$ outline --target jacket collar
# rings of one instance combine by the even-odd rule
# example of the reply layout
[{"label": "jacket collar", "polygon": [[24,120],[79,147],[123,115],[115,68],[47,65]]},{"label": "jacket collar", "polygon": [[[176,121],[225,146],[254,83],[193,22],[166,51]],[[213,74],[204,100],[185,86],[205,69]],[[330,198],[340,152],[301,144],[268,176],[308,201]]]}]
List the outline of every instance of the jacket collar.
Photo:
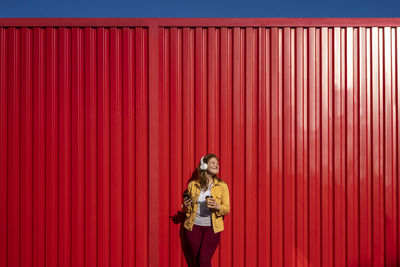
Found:
[{"label": "jacket collar", "polygon": [[[213,182],[214,186],[219,185],[219,180],[217,178],[213,178]],[[194,185],[195,185],[200,188],[201,187],[199,181],[198,180],[194,180]]]}]

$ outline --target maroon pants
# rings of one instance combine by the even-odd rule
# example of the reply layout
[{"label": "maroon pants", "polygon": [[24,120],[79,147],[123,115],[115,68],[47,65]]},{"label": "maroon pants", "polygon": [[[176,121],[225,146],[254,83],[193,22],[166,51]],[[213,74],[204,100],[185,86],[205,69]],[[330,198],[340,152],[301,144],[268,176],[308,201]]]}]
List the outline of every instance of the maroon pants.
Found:
[{"label": "maroon pants", "polygon": [[220,239],[220,232],[215,234],[211,226],[202,226],[194,225],[192,231],[185,229],[185,239],[190,251],[191,261],[192,262],[188,263],[190,267],[192,266],[207,267],[211,267],[211,260],[214,253],[219,243]]}]

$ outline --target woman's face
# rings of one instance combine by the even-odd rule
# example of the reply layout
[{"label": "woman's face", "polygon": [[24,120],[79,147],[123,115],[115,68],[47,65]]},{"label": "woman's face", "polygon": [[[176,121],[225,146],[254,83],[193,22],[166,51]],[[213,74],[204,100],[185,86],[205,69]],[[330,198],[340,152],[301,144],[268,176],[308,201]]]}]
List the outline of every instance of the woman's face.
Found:
[{"label": "woman's face", "polygon": [[211,174],[213,176],[217,175],[219,171],[219,164],[217,159],[213,157],[207,162],[208,169],[207,167],[207,172]]}]

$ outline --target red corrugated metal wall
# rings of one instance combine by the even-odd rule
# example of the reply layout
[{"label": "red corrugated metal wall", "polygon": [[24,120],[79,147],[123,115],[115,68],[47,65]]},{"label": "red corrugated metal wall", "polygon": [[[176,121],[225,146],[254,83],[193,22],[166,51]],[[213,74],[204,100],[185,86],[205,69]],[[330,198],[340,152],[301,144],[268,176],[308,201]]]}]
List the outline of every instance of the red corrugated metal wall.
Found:
[{"label": "red corrugated metal wall", "polygon": [[400,264],[399,227],[399,133],[398,128],[400,89],[400,20],[337,20],[330,24],[325,20],[201,20],[138,19],[130,21],[84,20],[57,21],[0,19],[0,266],[186,266],[180,242],[180,225],[176,223],[182,193],[201,156],[212,151],[220,156],[221,178],[228,183],[231,196],[231,212],[226,218],[221,243],[213,258],[213,266],[396,266]]}]

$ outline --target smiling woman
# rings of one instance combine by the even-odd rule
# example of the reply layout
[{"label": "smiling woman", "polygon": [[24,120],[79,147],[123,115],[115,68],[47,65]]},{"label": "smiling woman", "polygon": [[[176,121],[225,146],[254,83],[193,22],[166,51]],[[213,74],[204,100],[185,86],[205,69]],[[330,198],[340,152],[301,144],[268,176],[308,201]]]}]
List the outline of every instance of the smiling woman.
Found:
[{"label": "smiling woman", "polygon": [[219,170],[219,164],[218,159],[215,154],[209,154],[201,158],[198,168],[198,178],[190,182],[186,191],[188,194],[182,206],[187,218],[184,223],[185,231],[184,236],[189,247],[190,254],[190,259],[189,266],[198,266],[202,267],[211,266],[211,259],[220,241],[220,232],[224,230],[223,220],[225,215],[230,212],[229,195],[227,184],[217,177]]}]

